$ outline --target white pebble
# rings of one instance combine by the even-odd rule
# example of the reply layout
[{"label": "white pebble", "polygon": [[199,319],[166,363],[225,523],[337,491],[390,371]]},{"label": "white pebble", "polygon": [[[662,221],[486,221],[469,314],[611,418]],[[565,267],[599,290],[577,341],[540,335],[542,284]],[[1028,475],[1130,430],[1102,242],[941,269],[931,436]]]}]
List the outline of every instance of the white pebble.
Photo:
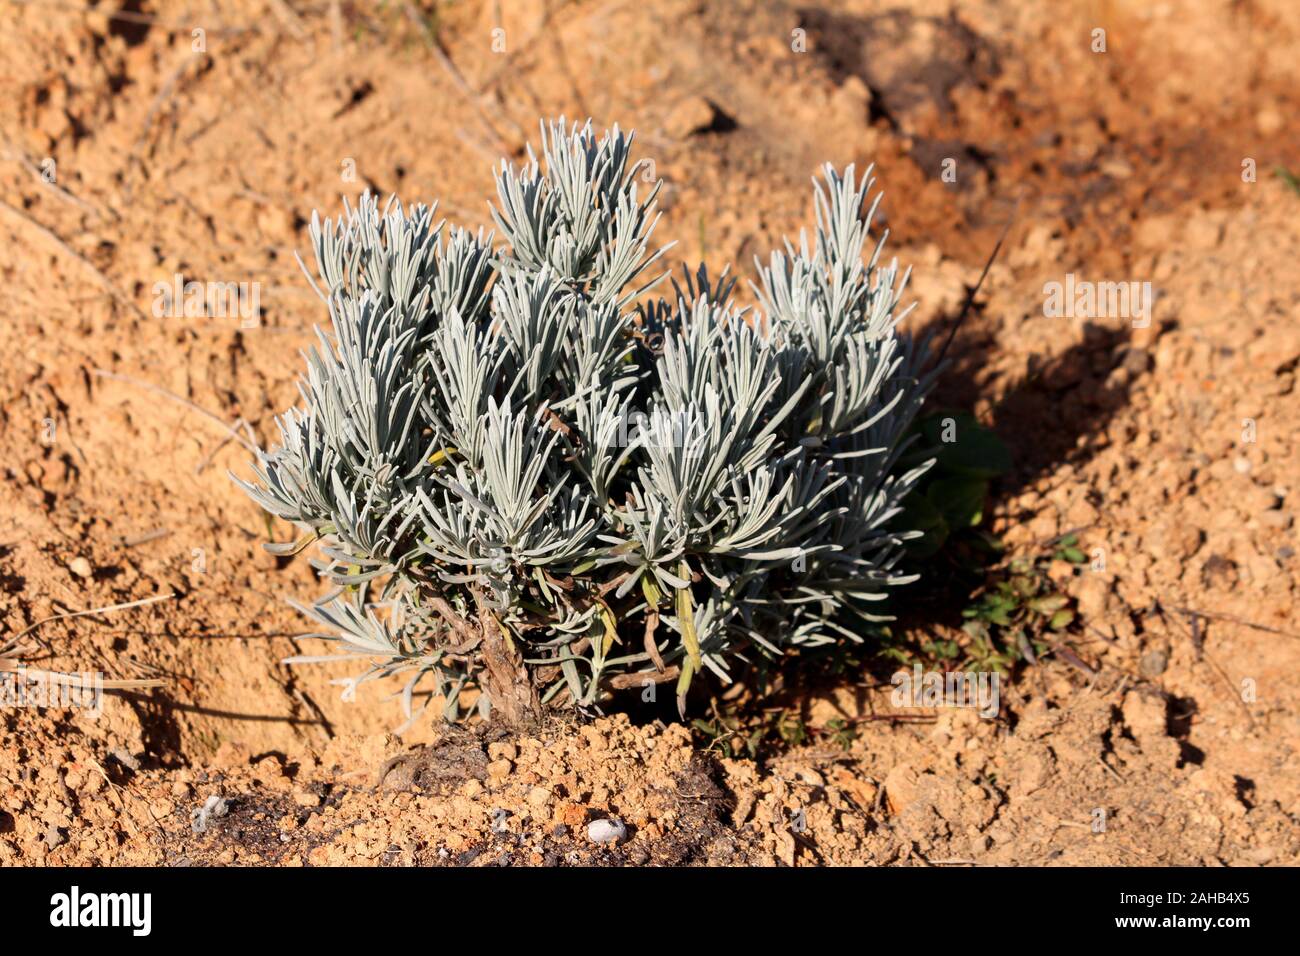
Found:
[{"label": "white pebble", "polygon": [[210,795],[203,806],[193,811],[191,815],[193,832],[200,834],[205,832],[212,816],[219,817],[226,815],[229,808],[229,801],[218,795]]},{"label": "white pebble", "polygon": [[588,827],[588,836],[591,841],[598,844],[617,844],[626,838],[627,834],[626,826],[620,821],[616,819],[607,819],[592,821]]}]

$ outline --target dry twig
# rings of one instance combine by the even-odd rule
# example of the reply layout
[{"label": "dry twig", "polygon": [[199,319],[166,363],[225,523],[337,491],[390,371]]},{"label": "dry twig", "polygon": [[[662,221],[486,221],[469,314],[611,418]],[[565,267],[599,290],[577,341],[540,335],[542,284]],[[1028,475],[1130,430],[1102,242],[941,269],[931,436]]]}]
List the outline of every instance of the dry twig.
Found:
[{"label": "dry twig", "polygon": [[[193,402],[158,386],[126,375],[97,368],[92,371],[95,376],[133,384],[179,403],[199,413],[222,428],[227,434],[253,454],[257,454],[258,448],[251,440],[238,432],[235,427],[227,423],[217,416]],[[241,419],[236,419],[236,425],[243,424],[247,429],[247,424]]]},{"label": "dry twig", "polygon": [[0,651],[4,652],[14,645],[22,638],[45,624],[58,620],[74,618],[128,609],[155,603],[166,600],[177,598],[178,593],[172,592],[167,594],[154,596],[130,602],[79,611],[63,612],[35,622],[19,633],[6,644]]},{"label": "dry twig", "polygon": [[37,222],[20,209],[12,205],[4,199],[0,199],[0,210],[7,212],[10,216],[39,234],[66,256],[71,259],[92,275],[96,280],[112,297],[131,311],[142,321],[146,318],[143,312],[127,294],[115,285],[105,274],[86,258],[74,250],[61,238],[47,227]]}]

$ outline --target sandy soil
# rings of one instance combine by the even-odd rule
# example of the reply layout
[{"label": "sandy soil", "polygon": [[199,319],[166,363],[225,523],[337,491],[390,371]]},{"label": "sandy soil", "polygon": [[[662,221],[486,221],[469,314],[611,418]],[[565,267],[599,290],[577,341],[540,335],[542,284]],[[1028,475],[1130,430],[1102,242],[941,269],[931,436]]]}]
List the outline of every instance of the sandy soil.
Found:
[{"label": "sandy soil", "polygon": [[[0,709],[0,863],[527,864],[1275,864],[1300,862],[1300,627],[1296,619],[1300,324],[1300,195],[1275,168],[1300,169],[1300,35],[1287,0],[1200,4],[999,2],[696,3],[672,0],[420,4],[423,21],[392,2],[102,0],[97,4],[0,0],[0,272],[8,292],[0,332],[0,647],[28,666],[165,682],[163,688],[110,695],[98,719],[76,709]],[[877,162],[895,252],[914,265],[919,324],[949,323],[1008,219],[1008,240],[955,347],[941,397],[974,409],[1012,445],[1018,468],[996,488],[993,530],[1023,552],[1072,529],[1105,568],[1052,568],[1081,611],[1073,661],[1055,657],[1022,673],[995,722],[962,710],[898,714],[866,676],[818,691],[803,707],[809,728],[847,720],[853,739],[792,745],[755,763],[699,750],[685,727],[610,717],[513,740],[486,728],[447,730],[426,720],[398,739],[394,706],[376,689],[343,703],[331,668],[287,669],[281,659],[314,646],[283,597],[315,593],[309,567],[265,555],[266,522],[227,477],[248,459],[229,426],[267,438],[272,414],[289,404],[317,305],[293,261],[311,215],[365,189],[442,202],[444,214],[484,224],[492,160],[519,151],[540,118],[564,113],[632,127],[666,183],[663,234],[683,257],[746,264],[809,219],[808,180],[820,163]],[[1070,273],[1093,281],[1149,280],[1157,291],[1152,323],[1044,317],[1043,286]],[[154,283],[174,278],[261,283],[262,319],[153,316]],[[622,845],[594,846],[586,824],[615,814],[629,826]],[[196,834],[193,816],[213,795],[226,801]],[[170,594],[127,610],[45,619]],[[1106,53],[1091,50],[1093,29],[1106,29]],[[436,29],[449,61],[427,43]]]}]

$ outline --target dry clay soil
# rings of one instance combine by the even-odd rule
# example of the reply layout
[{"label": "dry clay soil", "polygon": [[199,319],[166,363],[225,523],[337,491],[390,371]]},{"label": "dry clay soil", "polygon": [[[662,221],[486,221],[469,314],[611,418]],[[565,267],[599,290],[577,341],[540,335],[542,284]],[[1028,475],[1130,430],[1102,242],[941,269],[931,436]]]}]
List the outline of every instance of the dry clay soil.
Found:
[{"label": "dry clay soil", "polygon": [[[110,694],[98,719],[77,710],[11,708],[0,712],[0,864],[564,864],[571,863],[1272,865],[1300,860],[1300,638],[1296,638],[1300,195],[1276,168],[1300,169],[1300,38],[1290,0],[1184,3],[843,2],[837,5],[666,0],[433,4],[114,0],[91,4],[0,1],[0,277],[0,647],[39,622],[7,654],[33,667],[163,681],[162,688]],[[331,214],[364,189],[426,201],[466,224],[486,223],[493,158],[520,153],[541,118],[565,113],[633,128],[664,182],[662,236],[679,258],[748,265],[810,219],[809,180],[821,162],[878,164],[892,251],[914,266],[915,327],[947,328],[1005,223],[1013,222],[939,391],[999,430],[1017,463],[995,489],[992,529],[1023,554],[1072,529],[1105,566],[1051,570],[1081,612],[1073,659],[1050,656],[1006,688],[999,720],[951,709],[894,716],[887,695],[865,678],[819,692],[803,706],[812,739],[754,762],[699,751],[684,726],[608,717],[519,737],[422,723],[397,738],[398,710],[377,687],[342,702],[334,668],[286,668],[283,657],[320,650],[283,598],[317,593],[309,566],[265,554],[266,522],[229,479],[249,458],[227,426],[270,438],[273,415],[296,400],[295,379],[321,309],[294,264],[313,208]],[[1156,297],[1151,323],[1044,316],[1043,284],[1065,278],[1151,281]],[[153,316],[152,286],[180,273],[188,280],[261,283],[262,322]],[[592,845],[586,823],[613,814],[629,826],[622,845]],[[857,731],[847,744],[819,731],[838,718]],[[161,595],[168,599],[113,612],[65,615]],[[220,801],[196,834],[192,815],[215,795]]]}]

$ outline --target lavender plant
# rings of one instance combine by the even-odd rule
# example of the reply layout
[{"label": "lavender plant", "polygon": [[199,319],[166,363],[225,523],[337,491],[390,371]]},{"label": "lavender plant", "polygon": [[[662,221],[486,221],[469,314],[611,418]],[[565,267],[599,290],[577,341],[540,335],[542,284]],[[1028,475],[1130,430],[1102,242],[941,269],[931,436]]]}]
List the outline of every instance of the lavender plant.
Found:
[{"label": "lavender plant", "polygon": [[330,330],[319,330],[300,383],[301,403],[276,420],[280,439],[254,463],[255,479],[241,484],[261,507],[306,532],[294,545],[267,545],[282,555],[317,545],[313,566],[331,590],[301,610],[362,667],[344,689],[402,672],[407,719],[422,680],[455,719],[466,687],[478,688],[480,708],[510,722],[528,722],[550,704],[594,710],[611,691],[675,681],[679,704],[705,670],[726,683],[736,661],[863,638],[861,622],[879,621],[887,590],[910,579],[897,568],[903,542],[915,534],[895,528],[901,502],[928,465],[900,467],[906,432],[930,383],[920,369],[924,348],[897,329],[907,274],[881,260],[884,238],[867,248],[878,197],[866,206],[873,179],[827,166],[815,189],[816,230],[758,264],[757,311],[735,303],[735,279],[699,268],[671,281],[671,295],[652,295],[665,249],[652,247],[658,189],[631,159],[632,136],[614,128],[602,135],[562,119],[542,128],[541,158],[498,169],[494,220],[504,240],[436,222],[434,208],[362,200],[337,219],[311,219],[314,270],[303,266],[330,315]]}]

